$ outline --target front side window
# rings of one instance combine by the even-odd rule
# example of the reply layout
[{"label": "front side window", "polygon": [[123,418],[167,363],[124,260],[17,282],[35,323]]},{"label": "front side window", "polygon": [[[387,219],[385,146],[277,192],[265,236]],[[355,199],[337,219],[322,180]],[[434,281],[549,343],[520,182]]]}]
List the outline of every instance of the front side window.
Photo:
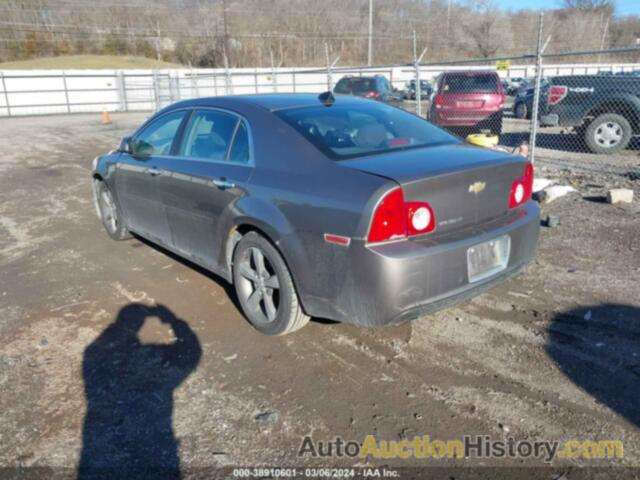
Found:
[{"label": "front side window", "polygon": [[223,161],[227,159],[227,155],[238,122],[238,118],[232,115],[217,111],[196,111],[192,115],[186,128],[179,154],[180,156],[219,161]]},{"label": "front side window", "polygon": [[457,139],[443,130],[424,120],[403,110],[397,109],[379,102],[362,102],[358,104],[344,105],[335,104],[330,107],[319,106],[296,108],[281,110],[273,112],[299,132],[320,150],[332,159],[339,160],[403,149],[458,143]]},{"label": "front side window", "polygon": [[149,125],[138,135],[134,139],[132,143],[132,153],[135,155],[145,156],[152,155],[169,155],[176,134],[186,113],[183,110],[178,112],[170,113],[161,117]]}]

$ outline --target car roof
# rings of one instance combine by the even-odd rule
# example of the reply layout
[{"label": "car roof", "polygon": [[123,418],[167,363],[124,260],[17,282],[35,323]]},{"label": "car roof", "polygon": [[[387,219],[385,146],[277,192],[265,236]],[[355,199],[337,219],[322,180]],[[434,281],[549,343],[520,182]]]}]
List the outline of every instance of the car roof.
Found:
[{"label": "car roof", "polygon": [[[497,75],[497,72],[493,70],[454,70],[456,71],[451,71],[443,72],[442,76],[443,75],[445,76],[452,75],[489,75],[487,74]],[[517,76],[513,79],[518,78]]]},{"label": "car roof", "polygon": [[[264,108],[270,111],[274,111],[294,108],[318,106],[323,105],[319,98],[320,93],[271,93],[269,94],[254,94],[227,96],[209,97],[204,97],[186,100],[172,104],[168,109],[173,109],[185,107],[230,107],[234,105],[241,106],[256,106]],[[360,104],[363,102],[370,102],[370,100],[352,96],[336,94],[334,97],[336,105]]]}]

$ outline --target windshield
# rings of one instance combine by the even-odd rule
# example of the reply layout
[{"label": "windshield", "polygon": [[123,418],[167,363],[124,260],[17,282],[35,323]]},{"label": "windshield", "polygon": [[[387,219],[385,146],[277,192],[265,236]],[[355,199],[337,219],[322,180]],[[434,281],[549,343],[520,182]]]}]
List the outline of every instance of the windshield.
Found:
[{"label": "windshield", "polygon": [[307,107],[281,110],[274,113],[298,131],[308,140],[329,157],[338,160],[404,149],[459,143],[456,138],[423,119],[402,110],[377,102],[370,101],[359,104]]}]

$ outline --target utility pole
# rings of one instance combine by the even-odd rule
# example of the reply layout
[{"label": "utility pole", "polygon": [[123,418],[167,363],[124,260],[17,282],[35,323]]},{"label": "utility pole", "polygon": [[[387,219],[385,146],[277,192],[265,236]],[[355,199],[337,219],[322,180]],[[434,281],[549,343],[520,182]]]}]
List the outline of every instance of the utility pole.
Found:
[{"label": "utility pole", "polygon": [[327,87],[329,92],[331,92],[333,88],[333,81],[332,77],[333,69],[338,62],[340,57],[336,57],[332,64],[330,62],[329,51],[329,46],[326,42],[324,43],[325,51],[326,68],[327,78]]},{"label": "utility pole", "polygon": [[552,36],[547,37],[546,42],[542,43],[544,14],[542,11],[539,16],[539,20],[537,44],[536,73],[534,87],[534,93],[531,117],[529,147],[529,154],[528,158],[531,163],[534,163],[535,159],[536,140],[537,136],[538,118],[540,99],[542,72],[543,54]]},{"label": "utility pole", "polygon": [[230,58],[231,54],[229,46],[228,32],[227,21],[227,4],[226,0],[222,0],[223,10],[223,19],[224,45],[225,55],[226,61],[230,63]]},{"label": "utility pole", "polygon": [[159,62],[162,61],[162,56],[161,52],[162,44],[161,31],[160,26],[158,21],[156,21],[156,26],[155,24],[156,30],[156,36],[155,40],[156,52],[157,61]]},{"label": "utility pole", "polygon": [[[600,45],[600,51],[604,50],[605,45],[605,41],[608,30],[609,24],[609,18],[607,18],[602,33]],[[602,63],[601,62],[602,53],[599,53],[598,58],[598,63]]]},{"label": "utility pole", "polygon": [[414,59],[415,79],[416,108],[416,113],[418,116],[422,116],[422,95],[421,88],[420,67],[420,63],[427,51],[426,47],[418,57],[417,50],[417,39],[415,29],[413,31],[413,55]]},{"label": "utility pole", "polygon": [[369,6],[368,29],[368,63],[367,61],[368,66],[372,66],[372,58],[373,52],[372,48],[373,26],[373,0],[369,0]]}]

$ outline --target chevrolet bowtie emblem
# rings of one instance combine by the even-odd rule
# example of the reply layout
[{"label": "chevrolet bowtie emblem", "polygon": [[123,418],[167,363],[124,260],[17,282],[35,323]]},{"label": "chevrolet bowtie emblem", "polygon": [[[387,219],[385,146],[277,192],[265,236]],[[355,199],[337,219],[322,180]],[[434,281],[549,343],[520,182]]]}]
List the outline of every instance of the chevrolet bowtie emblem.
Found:
[{"label": "chevrolet bowtie emblem", "polygon": [[484,190],[486,188],[486,184],[487,183],[478,181],[470,185],[468,191],[477,194]]}]

